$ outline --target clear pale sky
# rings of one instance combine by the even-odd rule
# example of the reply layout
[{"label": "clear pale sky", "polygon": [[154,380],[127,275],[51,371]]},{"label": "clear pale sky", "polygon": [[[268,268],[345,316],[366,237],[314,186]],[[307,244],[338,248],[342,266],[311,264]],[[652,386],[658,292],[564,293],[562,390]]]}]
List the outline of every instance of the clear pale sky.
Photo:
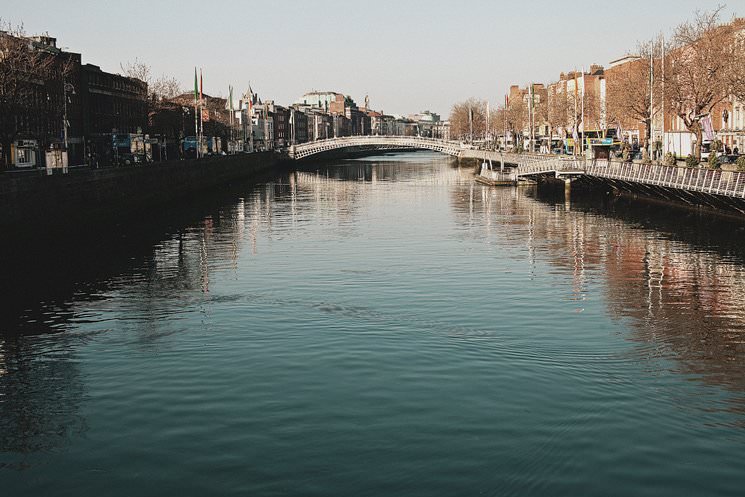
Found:
[{"label": "clear pale sky", "polygon": [[[280,104],[290,104],[307,90],[335,90],[350,95],[360,104],[368,94],[373,108],[390,113],[406,114],[428,109],[447,115],[454,102],[473,96],[500,103],[510,84],[556,81],[560,72],[605,63],[633,50],[638,40],[648,39],[661,32],[669,34],[676,24],[692,17],[696,9],[710,9],[718,3],[705,0],[629,0],[610,2],[579,0],[560,1],[402,0],[359,1],[355,0],[173,1],[169,0],[81,1],[4,0],[0,14],[6,22],[23,23],[30,34],[49,32],[61,46],[83,54],[83,60],[114,72],[120,71],[120,63],[138,59],[151,65],[154,73],[175,75],[186,89],[193,85],[194,65],[204,68],[205,93],[225,96],[230,83],[241,93],[249,82],[263,99],[273,99]],[[729,0],[724,17],[745,13],[745,0]]]}]

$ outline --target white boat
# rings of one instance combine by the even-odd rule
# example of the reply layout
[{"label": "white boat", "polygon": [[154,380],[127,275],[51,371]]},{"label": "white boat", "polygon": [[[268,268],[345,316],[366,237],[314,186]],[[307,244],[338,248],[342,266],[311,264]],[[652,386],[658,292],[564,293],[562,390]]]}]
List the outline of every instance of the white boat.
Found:
[{"label": "white boat", "polygon": [[511,173],[505,172],[503,166],[498,171],[493,168],[491,160],[487,161],[485,158],[481,166],[480,172],[475,176],[475,181],[490,186],[511,186],[515,184],[514,178],[513,178]]}]

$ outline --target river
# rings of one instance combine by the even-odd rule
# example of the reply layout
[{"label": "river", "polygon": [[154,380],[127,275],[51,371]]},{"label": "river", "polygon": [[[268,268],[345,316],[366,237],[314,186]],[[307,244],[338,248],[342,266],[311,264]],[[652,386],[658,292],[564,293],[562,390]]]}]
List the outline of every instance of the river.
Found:
[{"label": "river", "polygon": [[38,251],[45,256],[3,258],[6,302],[0,323],[0,487],[4,496],[260,495],[347,496],[553,495],[658,496],[743,495],[745,476],[745,223],[716,220],[691,212],[600,198],[563,200],[531,190],[475,186],[471,172],[435,153],[419,152],[307,165],[256,185],[243,185],[146,216],[134,226],[113,225],[108,233],[73,234]]}]

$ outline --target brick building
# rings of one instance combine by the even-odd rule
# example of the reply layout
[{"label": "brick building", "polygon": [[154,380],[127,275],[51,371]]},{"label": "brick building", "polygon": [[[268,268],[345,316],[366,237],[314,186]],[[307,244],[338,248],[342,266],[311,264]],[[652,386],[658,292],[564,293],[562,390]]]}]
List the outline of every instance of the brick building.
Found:
[{"label": "brick building", "polygon": [[[81,55],[56,48],[56,38],[45,36],[20,37],[0,32],[0,56],[15,57],[7,66],[6,84],[0,97],[0,161],[4,167],[26,167],[43,165],[44,151],[52,147],[61,148],[64,144],[65,126],[72,158],[83,157],[82,135],[81,90],[80,77]],[[19,57],[18,50],[33,52],[29,57]],[[29,62],[21,68],[21,60]]]}]

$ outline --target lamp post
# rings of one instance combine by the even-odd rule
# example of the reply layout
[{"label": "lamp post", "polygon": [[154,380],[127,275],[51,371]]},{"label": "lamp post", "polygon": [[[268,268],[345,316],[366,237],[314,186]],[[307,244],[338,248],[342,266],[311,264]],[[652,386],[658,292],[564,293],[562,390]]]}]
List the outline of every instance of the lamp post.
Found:
[{"label": "lamp post", "polygon": [[[63,80],[63,130],[65,153],[69,162],[68,141],[68,127],[69,127],[67,111],[68,93],[75,95],[75,90],[73,85]],[[63,163],[63,173],[67,173],[67,164]]]}]

